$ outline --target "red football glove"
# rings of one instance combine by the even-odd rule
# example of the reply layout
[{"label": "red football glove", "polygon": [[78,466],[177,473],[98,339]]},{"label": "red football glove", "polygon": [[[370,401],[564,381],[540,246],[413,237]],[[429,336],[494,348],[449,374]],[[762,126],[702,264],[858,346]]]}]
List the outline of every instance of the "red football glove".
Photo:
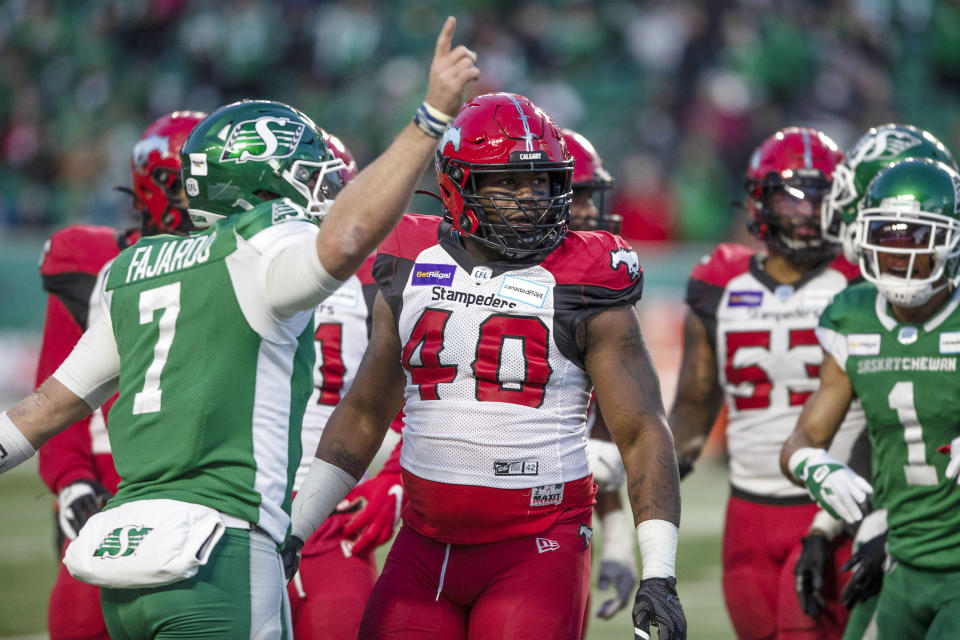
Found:
[{"label": "red football glove", "polygon": [[399,520],[403,497],[403,490],[399,471],[394,472],[385,470],[374,477],[357,485],[337,507],[337,513],[356,513],[343,525],[341,547],[345,555],[362,555],[370,552],[378,546],[390,540]]}]

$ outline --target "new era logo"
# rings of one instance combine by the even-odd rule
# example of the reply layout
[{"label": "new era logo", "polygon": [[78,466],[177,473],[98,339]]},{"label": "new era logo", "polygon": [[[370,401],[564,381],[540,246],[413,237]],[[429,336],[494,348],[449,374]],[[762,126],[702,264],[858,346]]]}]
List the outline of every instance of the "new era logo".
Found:
[{"label": "new era logo", "polygon": [[560,546],[558,542],[553,540],[537,537],[536,542],[538,553],[544,553],[550,551],[558,550]]}]

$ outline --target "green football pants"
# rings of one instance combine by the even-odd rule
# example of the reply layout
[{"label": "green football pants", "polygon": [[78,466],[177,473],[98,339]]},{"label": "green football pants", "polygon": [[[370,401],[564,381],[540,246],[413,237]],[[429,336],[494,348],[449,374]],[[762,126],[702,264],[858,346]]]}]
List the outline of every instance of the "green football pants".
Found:
[{"label": "green football pants", "polygon": [[289,605],[282,565],[276,543],[262,531],[227,528],[207,562],[194,577],[161,587],[123,589],[101,588],[102,608],[108,631],[113,640],[129,640],[186,638],[231,640],[246,638],[260,640],[285,640],[292,638]]},{"label": "green football pants", "polygon": [[885,574],[877,606],[877,616],[878,640],[955,640],[960,638],[960,571],[937,571],[912,568],[900,563],[889,573]]},{"label": "green football pants", "polygon": [[863,602],[856,604],[851,611],[844,633],[842,640],[877,640],[877,626],[875,617],[879,595],[876,595]]}]

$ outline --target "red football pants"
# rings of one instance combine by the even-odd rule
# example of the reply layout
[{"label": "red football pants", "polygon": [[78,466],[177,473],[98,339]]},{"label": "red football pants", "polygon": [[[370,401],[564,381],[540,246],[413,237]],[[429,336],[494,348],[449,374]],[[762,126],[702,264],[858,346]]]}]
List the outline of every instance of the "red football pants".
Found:
[{"label": "red football pants", "polygon": [[299,568],[299,585],[296,580],[289,582],[288,589],[295,639],[302,640],[357,639],[361,619],[367,600],[377,578],[377,570],[374,554],[346,557],[338,544],[319,553],[302,556]]},{"label": "red football pants", "polygon": [[560,518],[552,527],[538,534],[500,542],[474,545],[449,545],[427,538],[405,525],[400,530],[368,602],[361,625],[359,637],[364,639],[483,640],[575,640],[580,637],[590,585],[590,509],[577,509]]},{"label": "red football pants", "polygon": [[823,594],[828,606],[815,620],[804,614],[800,607],[795,585],[794,568],[802,549],[801,539],[805,536],[817,511],[817,505],[780,506],[759,504],[731,496],[728,503],[723,543],[723,589],[727,608],[737,636],[742,640],[831,640],[841,638],[848,614],[838,597],[847,578],[840,579],[840,567],[850,556],[850,542],[848,536],[841,536],[832,547],[832,563],[828,563]]},{"label": "red football pants", "polygon": [[74,579],[61,561],[55,583],[50,595],[48,614],[48,628],[50,640],[109,640],[101,609],[100,598],[100,587]]}]

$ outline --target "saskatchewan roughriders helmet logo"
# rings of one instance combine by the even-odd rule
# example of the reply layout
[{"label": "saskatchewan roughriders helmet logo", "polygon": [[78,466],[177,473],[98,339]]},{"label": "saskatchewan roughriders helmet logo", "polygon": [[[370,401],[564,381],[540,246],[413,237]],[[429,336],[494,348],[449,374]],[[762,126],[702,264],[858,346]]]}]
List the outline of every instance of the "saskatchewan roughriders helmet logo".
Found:
[{"label": "saskatchewan roughriders helmet logo", "polygon": [[131,556],[137,551],[143,539],[153,528],[134,525],[119,527],[110,532],[103,540],[94,552],[93,557],[114,558]]},{"label": "saskatchewan roughriders helmet logo", "polygon": [[249,161],[264,161],[270,159],[281,159],[291,156],[297,148],[306,126],[301,122],[285,117],[264,116],[253,120],[247,120],[235,124],[229,134],[220,159],[221,162],[236,162],[240,164]]}]

